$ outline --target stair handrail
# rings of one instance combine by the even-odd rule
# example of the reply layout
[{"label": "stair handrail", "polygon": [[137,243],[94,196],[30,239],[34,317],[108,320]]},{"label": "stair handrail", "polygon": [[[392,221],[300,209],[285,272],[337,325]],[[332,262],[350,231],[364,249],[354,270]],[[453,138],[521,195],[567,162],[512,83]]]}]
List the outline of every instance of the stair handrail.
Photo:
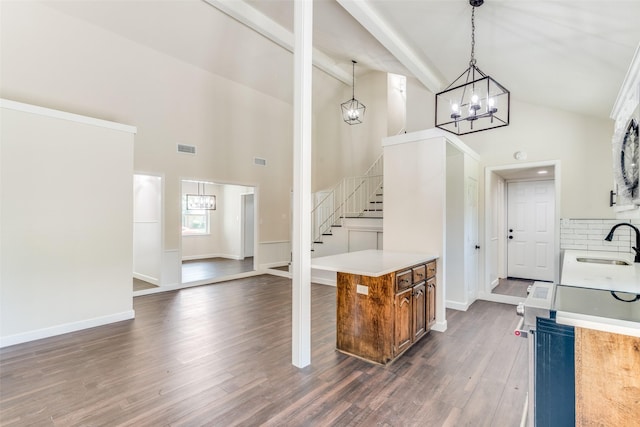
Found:
[{"label": "stair handrail", "polygon": [[367,170],[364,175],[344,178],[330,190],[327,195],[311,210],[312,236],[312,242],[322,242],[322,235],[330,232],[331,227],[335,225],[342,225],[344,216],[359,216],[363,215],[369,202],[382,187],[383,181],[383,158],[382,153]]}]

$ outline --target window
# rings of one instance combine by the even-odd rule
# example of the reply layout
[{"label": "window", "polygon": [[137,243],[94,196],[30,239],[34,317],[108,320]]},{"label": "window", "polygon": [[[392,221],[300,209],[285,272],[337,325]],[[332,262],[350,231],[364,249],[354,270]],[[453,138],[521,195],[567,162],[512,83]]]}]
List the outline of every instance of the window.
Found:
[{"label": "window", "polygon": [[182,236],[197,235],[206,235],[210,234],[209,213],[207,210],[188,210],[186,207],[186,195],[182,195]]}]

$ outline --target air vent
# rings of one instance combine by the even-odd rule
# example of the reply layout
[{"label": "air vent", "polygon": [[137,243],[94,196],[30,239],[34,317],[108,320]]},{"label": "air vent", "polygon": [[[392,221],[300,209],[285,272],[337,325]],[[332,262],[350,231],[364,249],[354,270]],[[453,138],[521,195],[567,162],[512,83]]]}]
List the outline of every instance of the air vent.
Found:
[{"label": "air vent", "polygon": [[194,146],[186,145],[182,144],[178,144],[177,147],[177,151],[181,153],[191,154],[195,155],[196,153],[196,147]]},{"label": "air vent", "polygon": [[254,158],[254,164],[257,165],[262,166],[266,166],[267,162],[266,159],[255,157]]}]

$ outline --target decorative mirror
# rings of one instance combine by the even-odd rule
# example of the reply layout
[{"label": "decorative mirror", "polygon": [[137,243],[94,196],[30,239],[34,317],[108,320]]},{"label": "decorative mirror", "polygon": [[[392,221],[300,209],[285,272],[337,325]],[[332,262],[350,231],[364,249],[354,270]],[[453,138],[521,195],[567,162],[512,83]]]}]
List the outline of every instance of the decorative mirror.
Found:
[{"label": "decorative mirror", "polygon": [[620,168],[622,183],[629,194],[634,198],[638,196],[639,174],[639,146],[640,142],[639,137],[639,128],[638,123],[635,118],[631,118],[628,123],[622,141],[620,149]]}]

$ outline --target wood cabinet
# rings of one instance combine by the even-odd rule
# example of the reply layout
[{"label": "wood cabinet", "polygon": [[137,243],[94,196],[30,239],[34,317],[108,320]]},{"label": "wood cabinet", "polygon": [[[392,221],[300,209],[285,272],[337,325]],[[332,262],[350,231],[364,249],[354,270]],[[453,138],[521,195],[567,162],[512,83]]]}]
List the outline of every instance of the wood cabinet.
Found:
[{"label": "wood cabinet", "polygon": [[575,382],[576,426],[627,426],[638,425],[638,413],[640,406],[640,338],[631,336],[575,327]]},{"label": "wood cabinet", "polygon": [[426,334],[435,320],[435,288],[436,260],[378,277],[374,277],[338,272],[337,277],[337,350],[378,363],[385,364],[395,359]]}]

